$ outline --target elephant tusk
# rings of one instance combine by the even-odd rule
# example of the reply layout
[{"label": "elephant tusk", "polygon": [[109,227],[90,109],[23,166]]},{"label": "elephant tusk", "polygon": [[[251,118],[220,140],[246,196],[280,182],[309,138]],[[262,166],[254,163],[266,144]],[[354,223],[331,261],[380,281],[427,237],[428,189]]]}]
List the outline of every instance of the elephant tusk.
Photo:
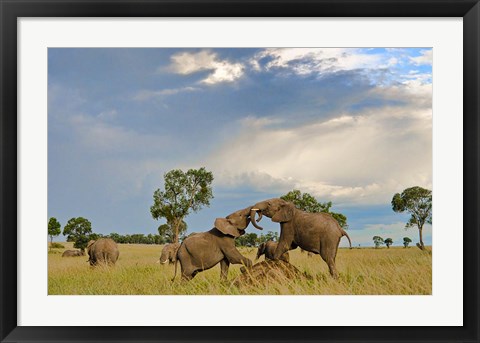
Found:
[{"label": "elephant tusk", "polygon": [[160,261],[161,264],[165,264],[169,261],[167,260],[164,262]]},{"label": "elephant tusk", "polygon": [[258,211],[261,209],[255,208],[253,208],[249,211]]}]

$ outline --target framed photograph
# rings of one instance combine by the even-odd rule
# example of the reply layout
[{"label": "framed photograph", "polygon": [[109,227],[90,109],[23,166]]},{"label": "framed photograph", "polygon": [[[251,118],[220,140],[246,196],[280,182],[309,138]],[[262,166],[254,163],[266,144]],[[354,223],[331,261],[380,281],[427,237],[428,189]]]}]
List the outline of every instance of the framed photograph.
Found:
[{"label": "framed photograph", "polygon": [[479,1],[356,2],[330,1],[287,2],[179,1],[126,2],[40,1],[30,2],[2,2],[2,111],[1,340],[7,342],[38,341],[332,341],[478,341],[478,290],[478,165]]}]

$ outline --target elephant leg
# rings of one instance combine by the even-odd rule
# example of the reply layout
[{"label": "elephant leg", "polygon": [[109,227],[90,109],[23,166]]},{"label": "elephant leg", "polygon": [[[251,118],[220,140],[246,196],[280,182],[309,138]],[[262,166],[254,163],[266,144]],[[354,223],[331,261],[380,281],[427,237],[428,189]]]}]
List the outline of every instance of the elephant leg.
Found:
[{"label": "elephant leg", "polygon": [[252,266],[252,261],[249,259],[240,254],[240,252],[236,249],[234,245],[232,245],[232,246],[225,249],[223,251],[224,254],[229,263],[234,264],[242,264],[248,267]]},{"label": "elephant leg", "polygon": [[228,273],[230,261],[229,263],[228,259],[224,258],[224,259],[220,261],[221,273],[221,280],[227,280]]},{"label": "elephant leg", "polygon": [[182,277],[181,279],[185,281],[189,281],[189,280],[193,279],[193,277],[199,272],[195,270],[182,270]]},{"label": "elephant leg", "polygon": [[335,263],[337,248],[334,244],[330,244],[326,243],[324,247],[320,246],[320,254],[322,258],[327,264],[331,275],[334,279],[338,279],[338,274]]},{"label": "elephant leg", "polygon": [[182,260],[180,260],[181,268],[181,279],[185,281],[188,281],[192,279],[195,275],[196,274],[194,266],[187,262],[182,262]]},{"label": "elephant leg", "polygon": [[287,230],[281,230],[281,232],[278,244],[276,249],[273,255],[273,259],[275,260],[279,260],[282,255],[289,250],[293,243],[293,234],[286,233]]},{"label": "elephant leg", "polygon": [[327,259],[327,264],[329,268],[329,271],[331,275],[334,279],[338,279],[338,273],[336,269],[335,262],[334,258],[331,258]]}]

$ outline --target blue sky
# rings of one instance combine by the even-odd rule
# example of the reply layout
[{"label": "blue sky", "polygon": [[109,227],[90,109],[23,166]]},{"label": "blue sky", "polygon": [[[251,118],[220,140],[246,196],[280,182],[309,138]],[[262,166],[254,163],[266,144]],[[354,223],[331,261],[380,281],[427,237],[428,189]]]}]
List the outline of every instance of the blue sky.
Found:
[{"label": "blue sky", "polygon": [[[150,48],[142,49],[50,48],[48,54],[48,216],[57,218],[63,226],[72,217],[84,216],[90,220],[94,231],[100,233],[155,233],[163,221],[155,221],[149,212],[155,189],[163,187],[163,174],[170,170],[205,167],[214,173],[212,205],[185,218],[190,231],[205,231],[212,227],[215,219],[264,199],[280,196],[294,188],[312,194],[320,201],[333,201],[333,210],[347,215],[353,245],[371,246],[373,234],[392,238],[399,245],[404,235],[418,241],[418,230],[402,228],[409,215],[393,213],[390,204],[393,194],[411,186],[432,187],[432,50],[427,48],[354,48],[182,49]],[[262,220],[265,230],[279,231],[278,224]],[[431,226],[424,229],[424,242],[431,245]],[[249,226],[249,232],[259,232]]]}]

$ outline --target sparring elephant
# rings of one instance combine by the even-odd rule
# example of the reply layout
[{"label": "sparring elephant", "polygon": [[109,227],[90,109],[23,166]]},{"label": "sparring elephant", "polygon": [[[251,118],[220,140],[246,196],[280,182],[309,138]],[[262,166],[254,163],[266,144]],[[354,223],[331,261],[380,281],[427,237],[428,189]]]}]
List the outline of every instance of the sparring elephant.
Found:
[{"label": "sparring elephant", "polygon": [[85,256],[85,252],[81,250],[65,250],[62,255],[62,257],[70,257]]},{"label": "sparring elephant", "polygon": [[159,263],[164,264],[168,263],[166,262],[173,263],[176,261],[176,257],[177,251],[180,246],[180,243],[169,243],[171,244],[167,244],[163,247],[159,261]]},{"label": "sparring elephant", "polygon": [[89,259],[87,262],[89,262],[91,266],[102,264],[114,265],[118,259],[119,255],[118,245],[110,238],[101,238],[95,241],[92,240],[88,242],[87,248]]},{"label": "sparring elephant", "polygon": [[341,237],[346,236],[351,246],[350,238],[331,215],[326,213],[309,213],[296,208],[294,204],[279,198],[275,198],[259,202],[252,207],[251,222],[258,229],[262,229],[257,223],[255,219],[255,214],[259,213],[259,221],[263,214],[274,222],[280,223],[281,230],[278,244],[273,257],[277,261],[287,251],[299,247],[307,251],[320,255],[327,264],[330,272],[333,278],[337,278],[338,274],[335,264],[335,260]]},{"label": "sparring elephant", "polygon": [[[274,253],[277,247],[278,243],[273,241],[268,241],[259,245],[257,252],[256,259],[257,260],[258,260],[260,256],[265,255],[265,260],[273,260],[274,258]],[[290,253],[286,252],[282,255],[281,255],[279,259],[285,261],[285,262],[289,262],[289,254]]]},{"label": "sparring elephant", "polygon": [[234,239],[244,234],[246,228],[250,222],[250,207],[245,209],[237,211],[224,218],[216,218],[214,226],[210,231],[198,233],[190,236],[185,239],[180,246],[177,253],[177,260],[175,264],[175,279],[177,268],[177,263],[180,261],[182,280],[191,280],[197,273],[211,268],[220,263],[221,271],[221,280],[227,279],[229,264],[242,264],[248,267],[252,266],[252,261],[244,256],[236,249]]}]

